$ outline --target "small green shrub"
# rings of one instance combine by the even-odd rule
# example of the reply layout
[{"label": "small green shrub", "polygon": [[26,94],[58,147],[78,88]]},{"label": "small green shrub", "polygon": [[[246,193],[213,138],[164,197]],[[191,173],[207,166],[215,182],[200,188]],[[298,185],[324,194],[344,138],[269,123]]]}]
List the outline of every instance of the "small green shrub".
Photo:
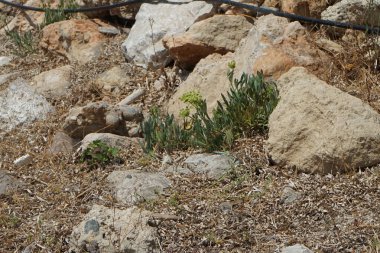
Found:
[{"label": "small green shrub", "polygon": [[34,40],[33,36],[31,31],[26,32],[22,33],[19,32],[14,30],[12,31],[5,29],[7,37],[12,41],[12,42],[16,47],[16,48],[13,53],[19,56],[23,57],[35,51]]},{"label": "small green shrub", "polygon": [[142,130],[144,137],[144,143],[143,147],[145,152],[158,151],[164,150],[169,152],[175,149],[198,148],[208,151],[212,151],[229,148],[233,143],[235,139],[243,136],[248,137],[267,131],[268,118],[278,102],[278,91],[275,83],[265,81],[261,72],[256,75],[249,75],[243,74],[240,79],[233,79],[235,62],[231,62],[229,65],[228,77],[232,86],[226,96],[222,94],[222,101],[218,101],[218,105],[210,117],[207,111],[207,105],[205,101],[198,92],[194,91],[186,93],[180,98],[187,106],[179,112],[183,120],[182,126],[176,123],[173,115],[166,115],[162,117],[157,109],[151,110],[151,116],[147,121],[142,124]]},{"label": "small green shrub", "polygon": [[60,0],[56,10],[52,10],[51,8],[51,4],[49,3],[43,3],[42,6],[45,10],[44,20],[42,24],[42,27],[46,26],[53,23],[61,21],[71,19],[69,18],[73,15],[69,13],[66,13],[62,10],[67,9],[74,9],[80,7],[75,2],[75,0]]},{"label": "small green shrub", "polygon": [[107,144],[100,140],[96,140],[92,142],[91,142],[81,155],[80,160],[81,162],[85,162],[92,167],[100,166],[108,164],[114,162],[118,160],[117,156],[119,151],[117,148],[108,146]]},{"label": "small green shrub", "polygon": [[186,146],[188,136],[188,132],[183,130],[182,127],[177,124],[176,123],[173,115],[167,115],[162,117],[158,108],[152,108],[150,111],[150,116],[147,121],[143,122],[141,126],[143,130],[144,138],[144,143],[142,143],[143,150],[148,153],[154,150],[159,151],[165,150],[169,152],[175,149],[184,149]]}]

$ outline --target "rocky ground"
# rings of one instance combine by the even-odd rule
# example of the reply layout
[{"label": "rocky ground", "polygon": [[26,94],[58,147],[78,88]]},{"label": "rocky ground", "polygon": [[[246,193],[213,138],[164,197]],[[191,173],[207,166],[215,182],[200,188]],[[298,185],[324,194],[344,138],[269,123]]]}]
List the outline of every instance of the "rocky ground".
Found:
[{"label": "rocky ground", "polygon": [[[333,30],[326,27],[315,27],[270,15],[264,16],[244,10],[201,2],[176,4],[146,4],[111,12],[119,18],[109,18],[110,13],[96,13],[89,16],[79,14],[37,30],[16,10],[0,5],[0,113],[0,252],[342,252],[380,252],[380,161],[379,46],[378,37],[350,30]],[[186,91],[199,90],[211,109],[228,89],[227,63],[236,61],[235,74],[262,72],[267,79],[277,82],[281,99],[270,118],[268,133],[235,140],[231,149],[212,153],[192,149],[167,153],[146,154],[141,147],[142,139],[140,123],[147,118],[151,108],[157,106],[177,116],[184,105],[178,100]],[[374,25],[373,20],[362,20],[365,15],[380,15],[362,1],[300,1],[252,1],[252,3],[303,15]],[[95,166],[80,161],[80,157],[93,140],[101,140],[109,146],[119,148],[118,159],[107,165]],[[27,12],[35,24],[43,25],[44,15]],[[32,39],[21,39],[27,44],[18,45],[15,36],[29,31]],[[30,0],[26,4],[40,6],[38,1]],[[6,22],[9,30],[19,31],[11,34],[4,29]]]}]

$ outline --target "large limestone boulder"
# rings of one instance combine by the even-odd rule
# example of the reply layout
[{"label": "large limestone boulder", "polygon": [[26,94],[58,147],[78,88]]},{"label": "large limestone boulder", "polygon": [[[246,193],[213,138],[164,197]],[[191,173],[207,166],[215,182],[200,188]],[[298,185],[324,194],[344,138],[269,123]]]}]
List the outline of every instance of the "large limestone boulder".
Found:
[{"label": "large limestone boulder", "polygon": [[316,73],[321,74],[325,73],[325,63],[329,61],[327,54],[322,51],[309,41],[305,28],[298,22],[290,22],[286,19],[272,15],[266,15],[258,19],[246,38],[241,41],[239,48],[235,51],[235,56],[237,68],[236,73],[236,77],[240,77],[243,72],[248,73],[255,73],[258,71],[263,71],[264,76],[276,79],[282,74],[286,72],[293,66],[304,66]]},{"label": "large limestone boulder", "polygon": [[168,50],[163,46],[162,39],[165,36],[169,36],[183,32],[196,22],[206,18],[212,15],[214,11],[213,5],[202,1],[196,1],[188,3],[171,3],[149,4],[142,4],[139,11],[136,16],[136,22],[133,26],[126,41],[122,45],[126,58],[130,61],[140,66],[147,67],[161,67],[167,65],[171,60],[168,54]]},{"label": "large limestone boulder", "polygon": [[217,54],[213,54],[203,59],[198,63],[193,71],[183,83],[181,83],[179,87],[167,103],[167,112],[178,118],[181,109],[187,106],[179,99],[183,94],[190,91],[199,91],[203,98],[205,99],[208,106],[208,112],[211,116],[212,111],[217,105],[217,101],[221,98],[221,94],[226,94],[230,87],[229,81],[227,77],[228,63],[233,60],[233,53],[229,53],[223,56]]},{"label": "large limestone boulder", "polygon": [[72,68],[69,64],[61,67],[43,72],[33,78],[31,84],[36,90],[38,92],[48,98],[53,98],[57,99],[66,95],[69,93],[69,89],[71,85],[71,78]]},{"label": "large limestone boulder", "polygon": [[266,146],[274,162],[282,166],[296,167],[300,170],[308,172],[333,173],[355,168],[362,168],[380,163],[380,115],[368,105],[364,103],[359,99],[325,83],[302,67],[295,67],[281,77],[278,81],[281,99],[269,119],[269,136]]},{"label": "large limestone boulder", "polygon": [[43,28],[42,33],[42,37],[40,42],[40,46],[48,50],[56,52],[65,56],[72,62],[74,61],[83,64],[97,59],[102,52],[103,47],[106,40],[106,36],[99,32],[98,28],[102,25],[102,21],[82,20],[77,20],[73,19],[54,23]]},{"label": "large limestone boulder", "polygon": [[18,79],[9,84],[9,86],[5,89],[0,91],[0,133],[9,131],[22,124],[28,124],[36,120],[41,120],[46,118],[49,112],[51,112],[53,109],[52,105],[41,95],[36,92],[24,79]]},{"label": "large limestone boulder", "polygon": [[321,13],[321,18],[341,22],[350,22],[356,24],[364,24],[372,26],[378,26],[380,23],[380,0],[373,0],[370,6],[370,1],[366,0],[342,0],[331,6]]},{"label": "large limestone boulder", "polygon": [[109,253],[124,252],[132,252],[151,253],[160,252],[158,243],[157,232],[155,228],[148,225],[148,221],[151,215],[150,212],[134,207],[128,208],[123,210],[118,208],[108,208],[104,206],[94,205],[88,214],[84,217],[83,221],[74,228],[69,238],[70,252],[105,252]]},{"label": "large limestone boulder", "polygon": [[169,54],[177,63],[182,68],[192,69],[200,60],[214,53],[224,54],[228,52],[234,52],[237,47],[238,47],[240,40],[246,36],[253,25],[246,17],[234,15],[217,15],[210,18],[198,22],[191,26],[188,31],[182,34],[171,36],[166,36],[163,40],[164,46],[169,49]]}]

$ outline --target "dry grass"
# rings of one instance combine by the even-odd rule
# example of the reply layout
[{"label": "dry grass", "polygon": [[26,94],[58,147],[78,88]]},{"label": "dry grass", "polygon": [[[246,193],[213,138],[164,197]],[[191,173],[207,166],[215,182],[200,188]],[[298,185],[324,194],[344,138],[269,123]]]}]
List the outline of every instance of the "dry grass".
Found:
[{"label": "dry grass", "polygon": [[[171,176],[174,184],[168,194],[156,201],[141,203],[142,207],[160,213],[174,214],[180,217],[180,221],[163,221],[158,227],[161,243],[165,252],[274,252],[281,246],[302,243],[318,252],[378,252],[380,248],[379,236],[380,232],[380,168],[374,168],[344,175],[330,176],[307,175],[269,165],[263,147],[264,135],[256,138],[238,140],[231,153],[241,161],[241,165],[219,180],[211,180],[196,176],[187,177]],[[148,90],[147,94],[140,102],[146,111],[152,105],[161,105],[173,90],[173,82],[160,92],[153,89],[153,83],[163,72],[146,71],[126,63],[119,48],[126,35],[121,35],[110,40],[104,53],[98,61],[82,66],[74,66],[72,94],[59,101],[52,101],[57,110],[48,120],[20,128],[5,135],[0,144],[0,169],[5,169],[25,184],[19,190],[0,199],[0,252],[20,252],[29,245],[34,245],[34,252],[63,252],[68,249],[67,239],[74,224],[78,224],[94,203],[109,206],[118,206],[111,191],[105,181],[106,176],[118,167],[111,165],[101,169],[89,170],[85,165],[74,162],[72,156],[53,156],[48,154],[47,149],[54,133],[59,130],[65,115],[70,108],[93,101],[104,100],[114,104],[140,86]],[[345,48],[344,54],[333,57],[337,70],[329,74],[329,83],[366,101],[379,111],[379,72],[373,68],[373,60],[363,57],[371,46],[357,38],[351,41],[336,41]],[[40,50],[24,58],[16,57],[12,66],[0,69],[0,74],[19,71],[21,77],[30,80],[35,74],[69,63],[64,57]],[[121,65],[132,78],[130,84],[116,94],[102,92],[93,84],[93,77],[115,65]],[[160,166],[160,158],[147,158],[137,146],[136,148],[122,151],[121,156],[126,162],[122,168],[157,171]],[[281,195],[284,187],[292,185],[302,196],[299,200],[288,205],[283,204]],[[13,160],[27,153],[33,156],[33,165],[19,168],[13,165]],[[8,55],[13,47],[6,38],[0,37],[0,55]],[[172,156],[179,161],[188,154],[179,151]],[[229,211],[223,211],[219,206],[227,202],[233,208]],[[317,37],[326,35],[321,32],[313,35]]]}]

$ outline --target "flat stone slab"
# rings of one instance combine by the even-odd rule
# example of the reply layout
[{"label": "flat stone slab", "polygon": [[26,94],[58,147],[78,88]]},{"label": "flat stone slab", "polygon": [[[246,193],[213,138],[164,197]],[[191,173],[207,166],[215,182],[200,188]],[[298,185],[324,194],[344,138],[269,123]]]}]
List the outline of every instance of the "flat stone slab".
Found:
[{"label": "flat stone slab", "polygon": [[171,181],[164,176],[157,173],[141,172],[134,170],[128,171],[115,171],[110,174],[107,179],[115,190],[117,200],[122,203],[127,204],[134,204],[146,200],[152,200],[158,197],[167,188],[171,186]]}]

